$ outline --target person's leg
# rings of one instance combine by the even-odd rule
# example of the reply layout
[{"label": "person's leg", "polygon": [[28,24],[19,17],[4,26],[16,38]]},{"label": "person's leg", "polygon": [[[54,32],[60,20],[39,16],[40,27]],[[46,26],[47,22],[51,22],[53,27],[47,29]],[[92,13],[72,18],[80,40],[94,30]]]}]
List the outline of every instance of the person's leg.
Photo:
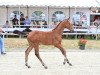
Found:
[{"label": "person's leg", "polygon": [[7,53],[4,53],[3,48],[3,41],[1,37],[0,38],[0,48],[1,54],[5,54]]},{"label": "person's leg", "polygon": [[1,45],[2,47],[1,38],[0,36],[0,55],[2,51],[1,49],[2,49]]},{"label": "person's leg", "polygon": [[2,52],[3,47],[2,49],[3,43],[2,42],[2,38],[0,36],[0,50],[2,54],[3,50]]}]

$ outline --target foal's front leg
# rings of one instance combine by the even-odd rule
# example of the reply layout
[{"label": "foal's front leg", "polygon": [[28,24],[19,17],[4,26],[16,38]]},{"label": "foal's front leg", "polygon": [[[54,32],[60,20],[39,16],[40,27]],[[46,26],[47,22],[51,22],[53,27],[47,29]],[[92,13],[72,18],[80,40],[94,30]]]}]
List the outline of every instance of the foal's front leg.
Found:
[{"label": "foal's front leg", "polygon": [[45,64],[41,58],[39,54],[39,47],[38,46],[33,49],[35,49],[35,53],[36,57],[40,60],[41,63],[44,67],[46,70],[48,68]]},{"label": "foal's front leg", "polygon": [[66,51],[64,49],[61,44],[59,44],[54,47],[57,47],[59,50],[60,48],[60,50],[64,56],[65,58],[63,63],[65,66],[66,62],[71,66],[73,65],[69,62],[69,61],[66,55]]}]

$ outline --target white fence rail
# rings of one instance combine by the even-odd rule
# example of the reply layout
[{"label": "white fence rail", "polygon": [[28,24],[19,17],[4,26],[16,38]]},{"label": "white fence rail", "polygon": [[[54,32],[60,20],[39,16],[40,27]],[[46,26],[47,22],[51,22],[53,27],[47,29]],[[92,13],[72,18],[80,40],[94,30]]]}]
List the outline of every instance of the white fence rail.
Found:
[{"label": "white fence rail", "polygon": [[[99,35],[100,34],[100,27],[93,27],[93,26],[91,26],[89,27],[88,25],[87,27],[82,27],[82,26],[74,26],[74,32],[73,33],[70,33],[68,29],[64,29],[64,32],[63,35],[82,35],[83,34],[83,35],[92,35],[92,34]],[[34,30],[40,30],[40,31],[51,31],[53,28],[57,27],[53,25],[30,25],[30,29],[34,31]],[[19,25],[15,25],[16,27],[15,28],[12,28],[12,27],[11,28],[2,28],[4,32],[9,32],[9,34],[6,33],[7,35],[10,35],[10,33],[13,33],[14,30],[19,30],[19,31],[23,31],[27,26],[29,26],[29,25],[20,25],[20,26]],[[24,28],[22,28],[20,26],[24,26]],[[19,26],[19,27],[18,26]],[[12,35],[12,34],[11,34]]]}]

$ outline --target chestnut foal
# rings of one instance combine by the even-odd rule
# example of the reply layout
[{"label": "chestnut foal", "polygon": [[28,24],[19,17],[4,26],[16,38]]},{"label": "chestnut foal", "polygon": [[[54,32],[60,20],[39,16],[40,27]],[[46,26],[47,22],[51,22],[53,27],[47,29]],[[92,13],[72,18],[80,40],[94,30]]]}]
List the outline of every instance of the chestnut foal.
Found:
[{"label": "chestnut foal", "polygon": [[53,45],[58,48],[59,48],[59,49],[62,53],[64,56],[64,60],[63,64],[65,64],[67,62],[71,67],[72,65],[69,61],[66,55],[66,51],[62,46],[61,44],[63,31],[64,29],[65,28],[70,29],[68,30],[73,31],[73,29],[72,25],[69,21],[69,19],[66,19],[61,22],[51,31],[43,32],[45,31],[33,31],[28,34],[27,38],[29,45],[29,46],[25,52],[25,64],[29,69],[30,67],[28,64],[28,56],[31,50],[34,48],[36,57],[38,58],[46,70],[47,68],[47,67],[43,61],[42,60],[39,54],[39,46],[40,44],[47,45]]}]

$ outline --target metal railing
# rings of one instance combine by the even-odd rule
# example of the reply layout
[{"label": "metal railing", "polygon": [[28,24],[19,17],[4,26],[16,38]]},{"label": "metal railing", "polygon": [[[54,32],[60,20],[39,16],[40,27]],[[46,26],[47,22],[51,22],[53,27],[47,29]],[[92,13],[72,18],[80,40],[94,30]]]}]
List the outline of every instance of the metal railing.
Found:
[{"label": "metal railing", "polygon": [[[89,26],[85,27],[79,26],[73,26],[74,28],[74,32],[70,33],[68,29],[64,29],[64,31],[63,35],[77,35],[75,36],[80,35],[96,35],[96,39],[97,39],[97,35],[100,35],[100,27],[93,27]],[[35,30],[47,31],[51,31],[52,29],[56,27],[57,26],[51,25],[22,25],[18,26],[20,25],[14,25],[17,27],[12,28],[14,27],[8,28],[2,28],[5,32],[9,32],[9,34],[5,33],[7,34],[4,35],[14,35],[12,34],[15,29],[16,30],[22,31],[28,26],[30,26],[30,29],[34,31]],[[21,29],[21,27],[22,27],[22,28]],[[10,34],[10,33],[11,33],[11,34]]]},{"label": "metal railing", "polygon": [[[35,30],[33,29],[41,30],[45,29],[43,30],[48,29],[49,30],[50,28],[50,30],[56,27],[56,25],[14,25],[9,28],[5,27],[7,28],[3,28],[5,31],[12,31],[16,29],[21,30],[25,29],[26,27],[30,27],[30,29]],[[77,33],[78,32],[83,32],[90,33],[88,32],[93,33],[100,33],[100,27],[93,27],[89,26],[85,27],[79,26],[72,26],[74,27],[74,31]],[[68,31],[68,29],[63,30],[66,31]],[[0,26],[2,27],[2,25]],[[13,26],[14,26],[14,27],[13,28]]]}]

